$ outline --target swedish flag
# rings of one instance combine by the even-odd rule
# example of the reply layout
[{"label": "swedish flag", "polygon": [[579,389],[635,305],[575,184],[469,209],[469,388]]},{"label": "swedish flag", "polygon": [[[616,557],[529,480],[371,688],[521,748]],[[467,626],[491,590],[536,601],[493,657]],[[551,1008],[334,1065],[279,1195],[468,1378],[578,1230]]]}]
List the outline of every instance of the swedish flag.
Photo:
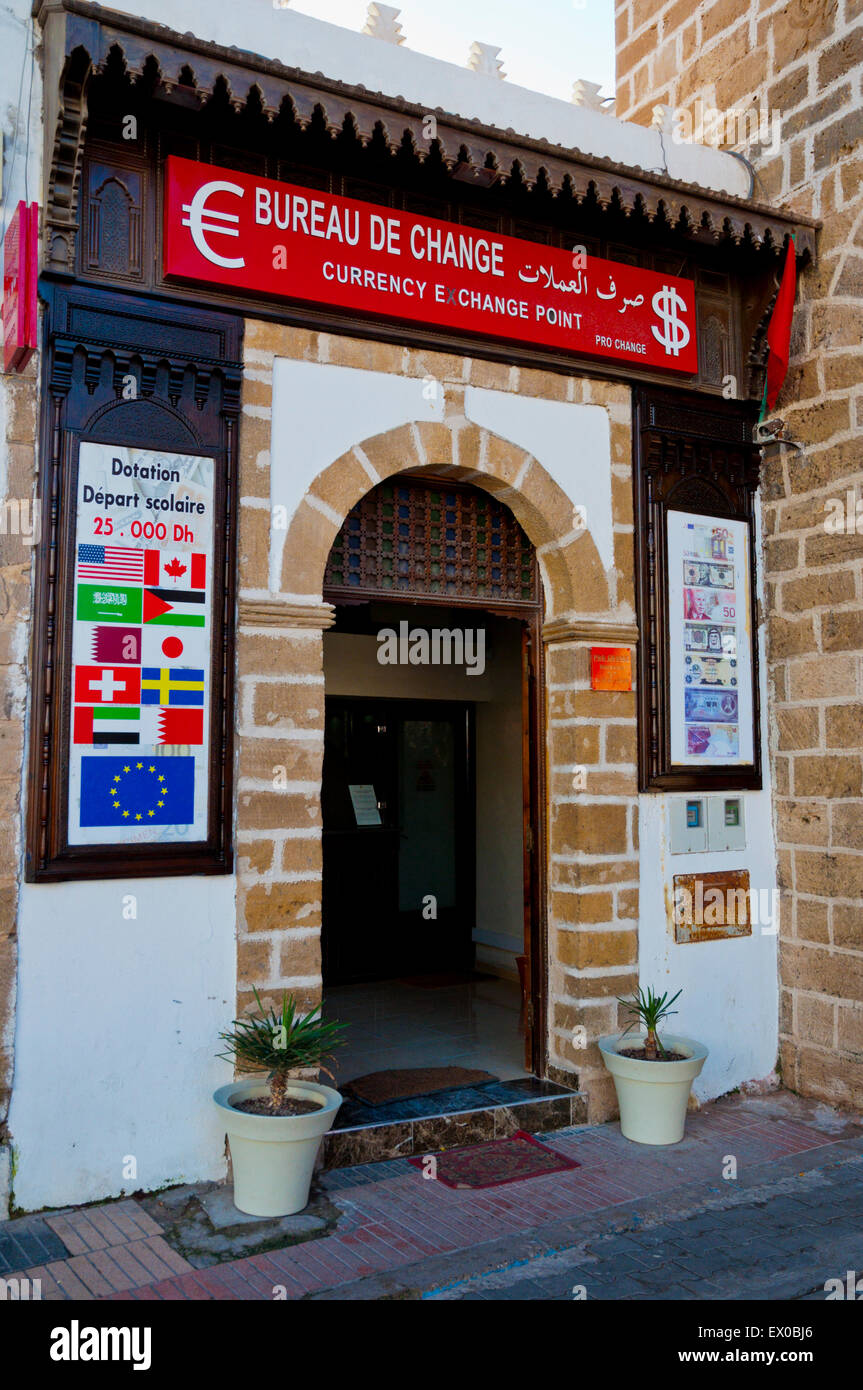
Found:
[{"label": "swedish flag", "polygon": [[141,701],[144,705],[175,706],[203,706],[204,686],[204,671],[192,668],[177,668],[175,669],[142,667]]}]

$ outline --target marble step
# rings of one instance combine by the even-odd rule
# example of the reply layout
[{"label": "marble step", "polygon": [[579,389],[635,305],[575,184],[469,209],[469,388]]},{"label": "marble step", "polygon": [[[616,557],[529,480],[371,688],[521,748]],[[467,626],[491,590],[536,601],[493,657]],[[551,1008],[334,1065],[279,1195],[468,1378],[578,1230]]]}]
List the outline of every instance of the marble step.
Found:
[{"label": "marble step", "polygon": [[536,1134],[587,1122],[587,1097],[553,1082],[521,1076],[513,1080],[490,1082],[373,1106],[346,1097],[333,1128],[324,1138],[321,1154],[321,1167],[331,1169],[432,1152],[508,1136],[520,1129]]}]

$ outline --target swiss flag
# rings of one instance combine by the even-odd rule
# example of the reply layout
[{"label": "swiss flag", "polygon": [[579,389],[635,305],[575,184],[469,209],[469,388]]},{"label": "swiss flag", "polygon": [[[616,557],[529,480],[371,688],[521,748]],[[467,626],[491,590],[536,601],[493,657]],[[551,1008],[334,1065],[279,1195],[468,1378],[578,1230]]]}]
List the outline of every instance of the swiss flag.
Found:
[{"label": "swiss flag", "polygon": [[140,669],[127,666],[76,666],[74,674],[74,699],[76,703],[93,705],[100,704],[140,704]]}]

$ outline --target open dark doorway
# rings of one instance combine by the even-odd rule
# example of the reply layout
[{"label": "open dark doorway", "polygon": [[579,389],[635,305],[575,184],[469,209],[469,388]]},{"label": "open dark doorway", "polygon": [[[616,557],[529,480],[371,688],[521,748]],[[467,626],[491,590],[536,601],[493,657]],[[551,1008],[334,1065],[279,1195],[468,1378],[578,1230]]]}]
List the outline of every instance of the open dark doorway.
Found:
[{"label": "open dark doorway", "polygon": [[[335,607],[335,624],[324,634],[325,732],[323,783],[323,976],[325,1013],[352,1025],[337,1061],[337,1083],[348,1095],[337,1129],[408,1121],[398,1107],[406,1103],[414,1117],[523,1104],[561,1089],[535,1079],[543,1074],[545,967],[540,867],[543,855],[541,593],[534,549],[507,508],[479,489],[443,480],[401,476],[369,492],[349,515],[331,552],[323,596]],[[355,1079],[388,1077],[407,1068],[446,1076],[465,1070],[480,1077],[475,1083],[374,1108],[359,1101],[352,1090]]]},{"label": "open dark doorway", "polygon": [[324,827],[323,978],[331,986],[413,975],[472,971],[475,957],[475,833],[474,710],[472,704],[438,701],[328,697],[322,799]]}]

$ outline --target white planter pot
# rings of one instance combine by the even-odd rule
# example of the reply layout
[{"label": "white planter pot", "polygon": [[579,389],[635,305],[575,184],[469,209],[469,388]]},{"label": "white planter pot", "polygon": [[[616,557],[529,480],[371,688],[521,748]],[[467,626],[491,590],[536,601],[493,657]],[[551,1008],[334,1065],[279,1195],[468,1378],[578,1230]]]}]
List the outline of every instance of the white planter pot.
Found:
[{"label": "white planter pot", "polygon": [[684,1060],[670,1062],[641,1060],[620,1055],[622,1049],[643,1046],[646,1037],[633,1033],[625,1035],[610,1035],[600,1038],[598,1044],[606,1066],[614,1079],[619,1104],[621,1131],[626,1138],[638,1143],[654,1145],[675,1144],[683,1138],[688,1100],[692,1082],[701,1071],[709,1051],[704,1045],[688,1038],[664,1033],[659,1035],[666,1050],[684,1054]]},{"label": "white planter pot", "polygon": [[232,1103],[269,1095],[269,1087],[263,1082],[248,1080],[233,1082],[218,1089],[213,1096],[228,1135],[232,1160],[234,1185],[234,1204],[241,1212],[262,1217],[280,1217],[301,1211],[307,1204],[314,1164],[323,1135],[332,1127],[343,1098],[337,1091],[318,1082],[291,1080],[286,1087],[288,1096],[321,1102],[321,1109],[297,1116],[273,1116],[253,1114],[237,1110]]}]

